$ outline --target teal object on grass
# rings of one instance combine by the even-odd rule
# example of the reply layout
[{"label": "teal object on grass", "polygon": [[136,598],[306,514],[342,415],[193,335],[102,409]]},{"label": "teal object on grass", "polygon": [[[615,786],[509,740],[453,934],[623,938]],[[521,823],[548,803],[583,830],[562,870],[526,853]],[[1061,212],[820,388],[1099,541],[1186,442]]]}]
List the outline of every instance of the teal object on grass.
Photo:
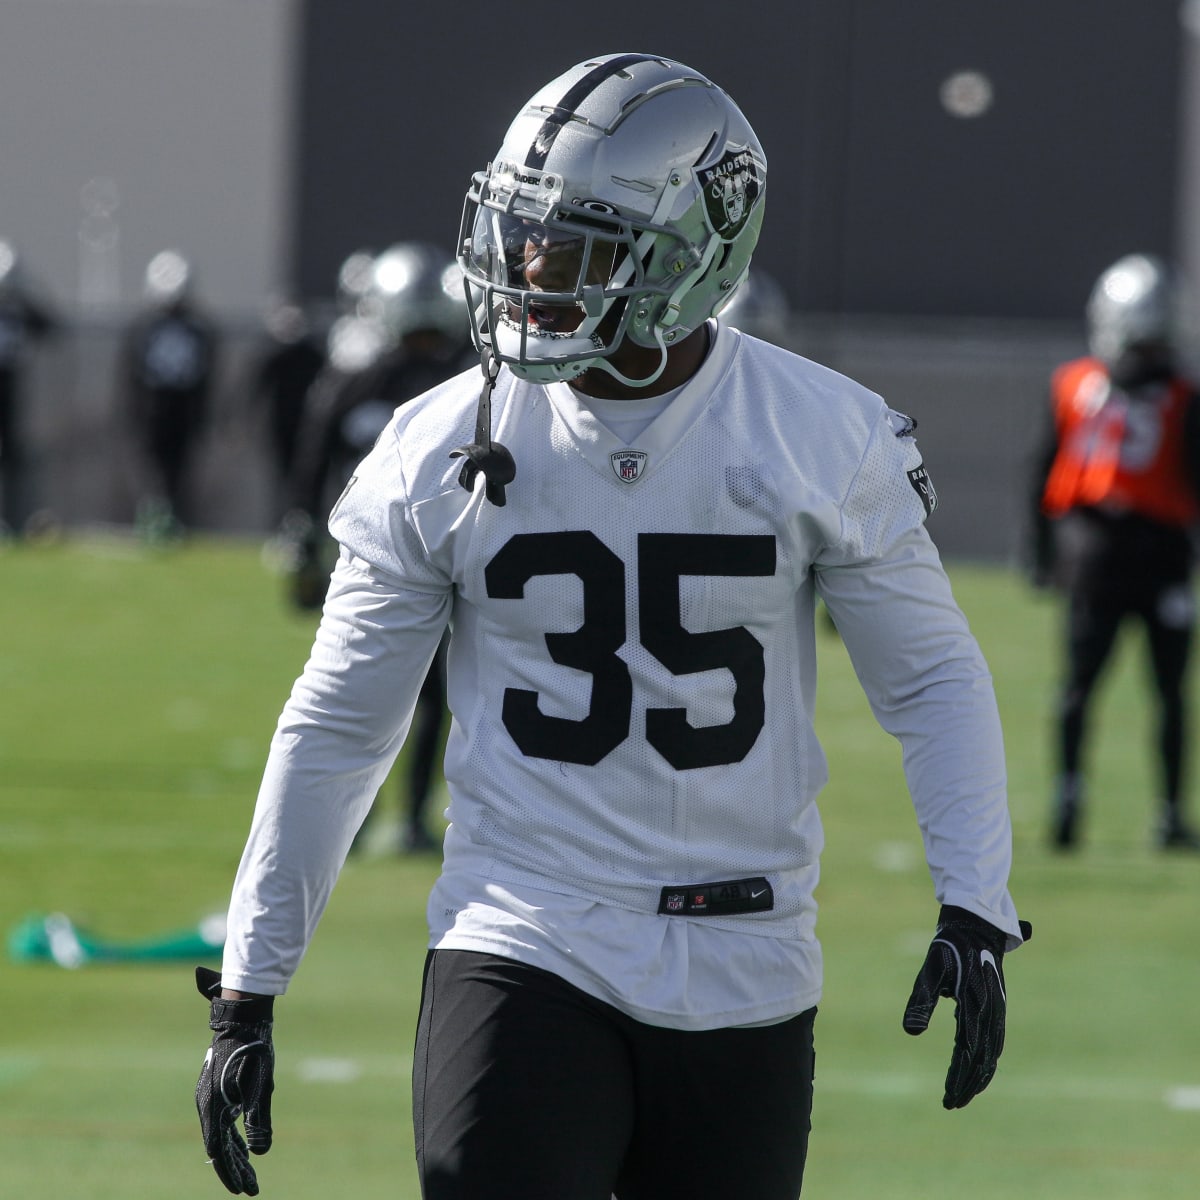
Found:
[{"label": "teal object on grass", "polygon": [[8,940],[9,955],[15,962],[50,962],[64,968],[73,969],[92,963],[175,961],[210,958],[221,954],[225,938],[225,914],[217,914],[207,917],[195,925],[148,938],[122,941],[106,939],[78,926],[64,913],[37,914],[27,917],[11,930]]}]

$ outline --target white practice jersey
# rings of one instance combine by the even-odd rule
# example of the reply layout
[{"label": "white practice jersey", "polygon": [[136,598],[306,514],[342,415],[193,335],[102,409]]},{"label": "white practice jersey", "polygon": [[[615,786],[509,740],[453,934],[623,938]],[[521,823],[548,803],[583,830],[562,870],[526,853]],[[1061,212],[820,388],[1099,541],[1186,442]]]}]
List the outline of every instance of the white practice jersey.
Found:
[{"label": "white practice jersey", "polygon": [[401,407],[335,507],[330,526],[342,548],[312,656],[280,720],[235,889],[223,973],[226,987],[282,993],[312,935],[353,836],[405,737],[422,677],[449,621],[448,694],[453,720],[445,764],[450,800],[443,872],[429,900],[431,946],[493,952],[535,964],[648,1022],[689,1029],[777,1020],[817,1003],[822,976],[814,924],[822,829],[815,801],[827,769],[813,726],[816,678],[815,603],[824,598],[880,724],[898,738],[938,900],[973,911],[1020,940],[1007,885],[1011,848],[1002,741],[990,677],[923,525],[934,498],[908,419],[850,379],[718,324],[707,362],[630,445],[616,438],[569,384],[533,385],[501,371],[492,399],[493,437],[512,452],[518,471],[502,507],[460,486],[456,448],[473,440],[481,375],[472,371]]}]

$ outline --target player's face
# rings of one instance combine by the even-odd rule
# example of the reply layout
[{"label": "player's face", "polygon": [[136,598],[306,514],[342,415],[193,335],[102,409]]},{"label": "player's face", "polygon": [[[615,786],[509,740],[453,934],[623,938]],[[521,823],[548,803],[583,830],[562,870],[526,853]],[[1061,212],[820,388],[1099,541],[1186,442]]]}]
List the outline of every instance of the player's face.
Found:
[{"label": "player's face", "polygon": [[[575,292],[580,285],[605,284],[611,274],[614,251],[612,244],[593,240],[582,234],[555,229],[528,221],[520,223],[520,248],[515,256],[518,285],[530,291],[549,293]],[[577,329],[584,319],[584,312],[579,303],[535,302],[529,306],[530,321],[540,329],[552,333],[569,333]],[[510,316],[519,320],[519,306],[510,306]]]}]

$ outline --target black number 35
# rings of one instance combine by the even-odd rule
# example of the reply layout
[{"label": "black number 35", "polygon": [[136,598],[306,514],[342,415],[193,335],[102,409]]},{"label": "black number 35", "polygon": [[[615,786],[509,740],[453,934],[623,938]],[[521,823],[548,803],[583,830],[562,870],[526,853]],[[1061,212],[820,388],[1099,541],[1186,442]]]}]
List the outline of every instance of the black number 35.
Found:
[{"label": "black number 35", "polygon": [[[772,576],[775,571],[775,539],[769,535],[642,534],[638,536],[638,618],[642,645],[675,676],[726,668],[734,678],[733,717],[727,724],[697,728],[689,724],[685,708],[648,708],[644,732],[649,743],[677,770],[739,762],[750,752],[765,722],[764,649],[744,626],[695,634],[682,627],[679,583],[682,576]],[[494,599],[522,599],[529,579],[545,575],[574,574],[583,584],[583,623],[571,633],[545,633],[546,647],[554,663],[591,673],[593,684],[588,714],[579,720],[549,716],[538,709],[538,692],[510,687],[504,693],[502,720],[509,734],[526,756],[587,765],[596,764],[629,737],[634,692],[628,666],[616,653],[626,642],[625,563],[589,530],[516,535],[506,543],[484,570],[487,594]]]}]

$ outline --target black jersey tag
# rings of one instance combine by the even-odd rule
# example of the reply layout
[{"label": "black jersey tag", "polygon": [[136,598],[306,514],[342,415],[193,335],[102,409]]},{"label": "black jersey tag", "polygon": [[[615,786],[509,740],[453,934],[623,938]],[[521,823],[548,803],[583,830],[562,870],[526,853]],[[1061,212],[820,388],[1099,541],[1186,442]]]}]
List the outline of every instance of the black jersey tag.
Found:
[{"label": "black jersey tag", "polygon": [[662,889],[658,913],[665,915],[704,916],[721,916],[773,910],[773,892],[770,884],[764,876],[744,879],[685,885],[669,885]]}]

